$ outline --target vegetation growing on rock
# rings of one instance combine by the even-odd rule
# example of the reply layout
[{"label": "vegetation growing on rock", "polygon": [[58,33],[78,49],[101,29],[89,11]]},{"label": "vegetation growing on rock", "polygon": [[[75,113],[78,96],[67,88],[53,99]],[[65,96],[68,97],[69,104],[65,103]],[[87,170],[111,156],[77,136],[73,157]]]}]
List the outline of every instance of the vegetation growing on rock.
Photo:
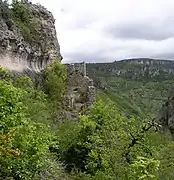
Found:
[{"label": "vegetation growing on rock", "polygon": [[39,32],[38,34],[37,29],[36,31],[39,22],[36,22],[35,19],[32,18],[34,17],[31,10],[31,9],[28,4],[19,2],[19,1],[14,0],[16,1],[13,1],[11,11],[12,9],[12,17],[14,21],[20,28],[20,29],[25,41],[31,43],[31,44],[36,43],[37,45],[40,41]]}]

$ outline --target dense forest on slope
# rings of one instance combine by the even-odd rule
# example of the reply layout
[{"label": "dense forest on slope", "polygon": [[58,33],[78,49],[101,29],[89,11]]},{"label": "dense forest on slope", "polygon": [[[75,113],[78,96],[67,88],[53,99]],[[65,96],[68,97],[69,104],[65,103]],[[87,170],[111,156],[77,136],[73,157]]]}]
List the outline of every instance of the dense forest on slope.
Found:
[{"label": "dense forest on slope", "polygon": [[55,62],[42,71],[42,75],[45,81],[41,87],[36,86],[28,76],[17,76],[1,69],[0,92],[0,118],[1,132],[0,155],[0,175],[1,179],[80,179],[90,180],[105,179],[149,179],[173,179],[173,152],[174,145],[169,135],[157,133],[158,125],[148,117],[143,119],[132,114],[128,117],[120,112],[114,102],[105,97],[102,101],[100,96],[89,109],[87,114],[81,113],[78,119],[61,119],[59,113],[62,108],[62,95],[66,89],[66,70],[64,66],[55,61]]},{"label": "dense forest on slope", "polygon": [[146,117],[148,116],[152,117],[156,116],[158,112],[161,108],[163,103],[165,103],[168,97],[170,91],[174,84],[174,71],[173,69],[174,65],[173,61],[158,60],[148,59],[142,58],[144,59],[133,59],[110,63],[87,64],[87,72],[90,77],[94,79],[96,86],[106,94],[113,100],[115,101],[119,109],[123,110],[127,114],[131,113]]},{"label": "dense forest on slope", "polygon": [[[124,73],[123,76],[119,75],[111,74],[109,69],[100,71],[95,69],[96,65],[90,68],[92,73],[88,70],[89,76],[93,77],[96,85],[99,89],[96,99],[90,107],[81,110],[77,117],[65,118],[61,113],[66,108],[64,96],[68,88],[68,75],[67,68],[59,62],[56,58],[53,62],[48,65],[38,73],[33,73],[31,77],[22,72],[12,72],[0,67],[0,179],[5,180],[102,180],[149,180],[154,179],[165,180],[174,180],[174,145],[169,133],[162,134],[159,130],[161,126],[151,117],[156,111],[162,102],[167,98],[166,93],[168,89],[173,83],[172,77],[158,80],[151,78],[146,74],[136,79],[130,74],[127,77],[127,61],[123,63],[122,69]],[[15,9],[9,9],[7,2],[0,1],[0,18],[5,18],[10,24],[11,20],[6,18],[11,13],[18,16],[17,21],[22,28],[28,32],[27,36],[34,32],[26,27],[27,17],[26,5],[14,0]],[[134,74],[135,66],[133,66],[130,72]],[[81,95],[84,96],[84,91],[80,91]],[[96,73],[95,78],[92,74]],[[155,98],[152,102],[151,97]]]}]

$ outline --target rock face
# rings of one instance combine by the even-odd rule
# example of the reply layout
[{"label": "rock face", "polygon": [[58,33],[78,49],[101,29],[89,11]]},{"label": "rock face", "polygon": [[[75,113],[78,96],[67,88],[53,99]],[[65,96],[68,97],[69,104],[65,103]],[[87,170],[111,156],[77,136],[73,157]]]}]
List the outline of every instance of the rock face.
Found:
[{"label": "rock face", "polygon": [[[8,17],[8,22],[3,16],[3,12],[0,13],[0,52],[1,56],[0,63],[1,65],[1,59],[8,57],[10,59],[19,59],[25,61],[25,65],[27,68],[37,72],[44,68],[50,61],[57,59],[61,60],[62,58],[58,41],[56,35],[55,24],[54,26],[55,20],[51,12],[50,13],[47,9],[40,5],[31,4],[23,3],[22,6],[24,8],[30,13],[28,17],[28,21],[31,25],[24,27],[21,20],[20,24],[18,19],[13,17],[12,12]],[[36,38],[36,33],[38,39],[33,39],[34,35]],[[33,32],[33,36],[29,34]],[[8,9],[9,12],[13,10]],[[26,38],[28,34],[28,39]],[[20,63],[16,61],[15,63]],[[33,25],[34,27],[30,26]]]},{"label": "rock face", "polygon": [[161,126],[161,131],[164,132],[170,132],[172,136],[173,141],[174,139],[174,86],[169,94],[169,96],[167,102],[165,103],[160,111],[158,116],[157,119]]},{"label": "rock face", "polygon": [[88,107],[95,101],[96,95],[96,90],[94,86],[93,85],[93,80],[86,76],[84,76],[83,71],[84,73],[83,65],[79,65],[76,67],[77,66],[66,65],[68,70],[68,80],[67,91],[64,98],[64,106],[67,107],[67,110],[71,111],[76,114],[77,114],[82,111]]}]

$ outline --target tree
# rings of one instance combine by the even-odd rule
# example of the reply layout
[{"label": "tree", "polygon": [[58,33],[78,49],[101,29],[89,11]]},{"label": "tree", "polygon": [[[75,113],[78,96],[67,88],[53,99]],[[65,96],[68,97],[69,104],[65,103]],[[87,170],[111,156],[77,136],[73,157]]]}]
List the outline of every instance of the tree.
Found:
[{"label": "tree", "polygon": [[[163,136],[154,131],[155,123],[133,117],[127,118],[119,113],[118,112],[111,101],[104,102],[99,100],[91,106],[89,115],[84,115],[80,116],[80,121],[77,127],[79,128],[75,132],[76,135],[72,134],[74,138],[67,139],[69,145],[65,147],[61,153],[59,152],[67,170],[70,172],[76,169],[79,171],[92,176],[91,178],[96,180],[101,179],[109,179],[111,180],[116,178],[120,180],[129,178],[136,179],[137,175],[141,179],[156,178],[159,166],[159,158],[158,153],[162,147],[158,145],[165,142]],[[61,136],[67,137],[67,133],[69,134],[70,129],[66,129],[65,134]]]},{"label": "tree", "polygon": [[65,66],[61,64],[58,60],[55,60],[55,61],[51,63],[42,71],[43,79],[44,79],[43,88],[44,93],[47,95],[49,104],[51,110],[50,114],[53,121],[57,119],[61,110],[62,106],[62,98],[66,89],[67,77]]},{"label": "tree", "polygon": [[[3,178],[11,177],[19,179],[33,179],[36,172],[38,171],[46,165],[46,160],[42,157],[47,154],[49,149],[49,142],[50,136],[49,131],[49,127],[43,124],[39,123],[32,122],[27,116],[27,107],[21,102],[23,98],[27,93],[26,91],[19,88],[14,87],[11,82],[8,82],[4,80],[0,80],[0,123],[1,145],[0,162],[1,166],[0,171],[0,177]],[[11,154],[15,154],[15,151],[20,153],[18,157],[11,156]],[[13,140],[14,141],[10,141],[8,137],[11,133]],[[14,129],[16,133],[12,133]],[[7,140],[4,139],[8,138]]]},{"label": "tree", "polygon": [[138,158],[134,160],[130,166],[130,172],[129,179],[132,180],[153,180],[157,179],[157,173],[159,169],[160,161],[156,160],[152,158],[138,157],[136,157]]},{"label": "tree", "polygon": [[44,84],[44,89],[47,94],[48,94],[52,101],[53,100],[59,102],[61,102],[60,101],[65,90],[67,79],[65,66],[61,64],[58,60],[55,60],[46,67],[43,71],[43,76],[45,81]]}]

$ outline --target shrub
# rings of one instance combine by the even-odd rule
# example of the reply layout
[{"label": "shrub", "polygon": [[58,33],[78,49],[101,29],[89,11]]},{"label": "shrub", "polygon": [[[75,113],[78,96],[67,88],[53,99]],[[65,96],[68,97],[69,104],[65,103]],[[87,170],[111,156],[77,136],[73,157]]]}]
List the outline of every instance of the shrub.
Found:
[{"label": "shrub", "polygon": [[[28,97],[28,92],[24,89],[16,87],[12,84],[12,81],[8,81],[0,79],[0,139],[1,137],[0,146],[0,162],[1,166],[0,171],[0,177],[3,179],[9,178],[18,179],[33,179],[36,173],[45,168],[49,160],[44,158],[49,154],[49,146],[51,138],[50,130],[49,126],[42,123],[35,122],[30,119],[28,109],[29,106],[34,106],[31,104],[27,104],[23,103],[24,97]],[[15,153],[20,156],[14,157]]]},{"label": "shrub", "polygon": [[24,3],[22,3],[18,1],[13,1],[12,6],[12,16],[14,21],[19,27],[23,36],[26,41],[32,44],[32,43],[36,43],[36,44],[40,43],[39,34],[36,29],[37,29],[38,23],[38,21],[36,24],[34,17],[33,19],[34,15],[33,16],[32,11],[28,5]]},{"label": "shrub", "polygon": [[55,60],[46,67],[43,71],[43,76],[45,81],[44,86],[44,90],[51,100],[52,101],[60,102],[61,98],[65,91],[67,79],[65,66],[61,64],[58,60]]}]

